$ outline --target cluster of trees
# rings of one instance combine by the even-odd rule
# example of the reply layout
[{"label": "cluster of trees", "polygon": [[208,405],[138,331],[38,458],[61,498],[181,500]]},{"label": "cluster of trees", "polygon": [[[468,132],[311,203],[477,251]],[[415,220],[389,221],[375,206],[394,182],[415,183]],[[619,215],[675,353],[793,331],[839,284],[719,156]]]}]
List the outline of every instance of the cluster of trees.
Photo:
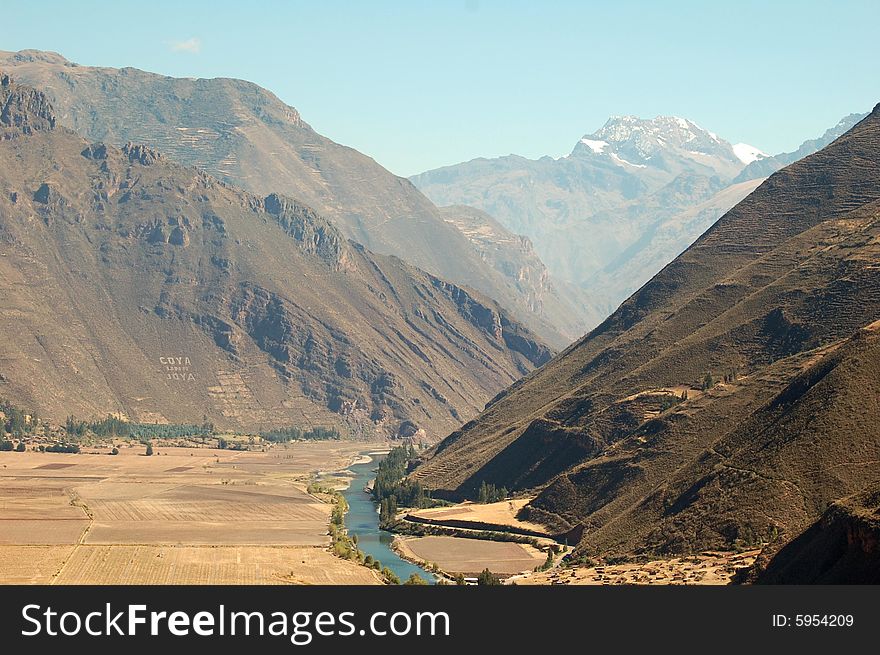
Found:
[{"label": "cluster of trees", "polygon": [[[719,381],[711,372],[707,372],[704,377],[700,388],[705,391],[714,387]],[[737,381],[738,377],[738,369],[731,369],[724,373],[723,374],[721,379],[724,383],[729,384]]]},{"label": "cluster of trees", "polygon": [[379,503],[380,513],[380,527],[386,527],[393,523],[397,509],[401,506],[423,508],[435,505],[429,494],[420,483],[406,479],[409,465],[416,457],[415,449],[410,445],[395,447],[379,464],[372,490],[373,499]]},{"label": "cluster of trees", "polygon": [[477,502],[482,503],[487,503],[498,502],[506,499],[510,492],[504,487],[496,488],[494,484],[487,484],[484,480],[479,487],[477,498]]},{"label": "cluster of trees", "polygon": [[0,398],[0,412],[5,416],[0,422],[0,439],[4,432],[8,433],[17,438],[20,438],[26,434],[32,433],[38,422],[34,412],[30,412],[30,420],[27,419],[28,414],[8,401]]},{"label": "cluster of trees", "polygon": [[342,437],[336,428],[317,427],[304,430],[297,427],[288,427],[286,428],[279,428],[260,433],[261,438],[274,443],[283,443],[298,440],[338,440]]},{"label": "cluster of trees", "polygon": [[[217,447],[220,449],[227,449],[237,451],[244,451],[248,450],[248,444],[240,442],[234,442],[230,443],[227,439],[220,437],[218,439],[218,443]],[[253,443],[253,439],[252,436],[249,440],[249,443]]]},{"label": "cluster of trees", "polygon": [[80,447],[75,444],[71,444],[57,443],[45,447],[44,450],[46,452],[57,453],[80,453]]},{"label": "cluster of trees", "polygon": [[17,445],[13,445],[13,441],[2,440],[0,443],[0,451],[8,451],[25,452],[25,445],[24,441],[19,441]]},{"label": "cluster of trees", "polygon": [[68,416],[65,426],[66,433],[70,437],[83,437],[89,432],[99,437],[124,438],[132,438],[142,440],[157,438],[175,438],[201,436],[207,437],[213,434],[213,425],[206,420],[201,425],[191,424],[153,424],[131,423],[110,415],[103,419],[91,422],[78,420],[73,416]]},{"label": "cluster of trees", "polygon": [[487,586],[495,586],[503,584],[499,576],[493,573],[486,567],[479,575],[477,579],[477,584]]}]

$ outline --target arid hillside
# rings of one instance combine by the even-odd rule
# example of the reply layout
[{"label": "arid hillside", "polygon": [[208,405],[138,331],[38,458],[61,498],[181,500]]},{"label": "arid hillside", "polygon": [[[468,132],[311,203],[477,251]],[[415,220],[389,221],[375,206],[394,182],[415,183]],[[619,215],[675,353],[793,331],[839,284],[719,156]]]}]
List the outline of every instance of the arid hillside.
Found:
[{"label": "arid hillside", "polygon": [[880,584],[880,487],[875,485],[869,489],[832,504],[819,520],[778,552],[766,565],[760,567],[757,577],[757,583],[780,584]]},{"label": "arid hillside", "polygon": [[[596,321],[588,318],[576,297],[570,303],[564,296],[565,288],[544,284],[531,285],[511,271],[493,267],[470,242],[410,181],[392,174],[374,160],[352,148],[337,143],[313,130],[293,107],[286,104],[269,91],[245,80],[173,78],[131,68],[121,69],[78,65],[55,53],[38,51],[0,52],[0,67],[18,80],[42,90],[55,107],[58,122],[90,140],[121,146],[128,142],[149,144],[173,161],[200,169],[261,197],[276,192],[296,198],[332,221],[344,235],[380,254],[390,254],[446,280],[475,289],[497,301],[554,346],[563,347],[584,334]],[[564,311],[556,315],[536,311],[535,296],[549,306],[561,305]]]},{"label": "arid hillside", "polygon": [[601,325],[542,368],[501,393],[480,416],[439,444],[413,475],[438,494],[454,497],[471,496],[483,481],[512,489],[535,489],[540,493],[524,510],[524,518],[583,533],[578,550],[583,553],[684,552],[771,543],[776,548],[815,522],[831,503],[880,481],[880,368],[880,105],[865,119],[825,149],[774,174],[628,300]]},{"label": "arid hillside", "polygon": [[353,431],[391,435],[424,429],[430,439],[446,433],[477,412],[497,391],[550,358],[548,348],[491,300],[419,270],[394,257],[376,255],[343,237],[337,228],[307,206],[280,194],[255,196],[173,162],[148,146],[92,144],[59,125],[45,95],[4,76],[0,88],[0,332],[0,395],[51,418],[102,416],[114,411],[138,421],[194,422],[205,416],[222,426],[256,429],[275,426],[345,424]]}]

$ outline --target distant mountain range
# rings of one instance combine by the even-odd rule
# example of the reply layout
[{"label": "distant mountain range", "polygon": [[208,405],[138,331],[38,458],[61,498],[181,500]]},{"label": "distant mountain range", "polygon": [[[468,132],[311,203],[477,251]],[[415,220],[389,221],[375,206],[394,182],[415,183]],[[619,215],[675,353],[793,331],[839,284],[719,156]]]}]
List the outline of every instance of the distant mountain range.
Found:
[{"label": "distant mountain range", "polygon": [[[878,571],[876,508],[880,491],[880,220],[880,104],[873,112],[823,149],[776,172],[726,214],[583,339],[497,397],[480,416],[438,444],[412,475],[442,498],[473,497],[483,482],[536,495],[522,515],[570,535],[582,557],[698,552],[702,550],[761,547],[765,581],[854,581],[861,571]],[[629,147],[608,151],[645,167],[652,154]],[[720,145],[712,159],[733,165],[727,146]],[[702,150],[716,149],[711,134],[697,134]],[[610,143],[608,131],[594,136]]]},{"label": "distant mountain range", "polygon": [[530,287],[531,272],[524,270],[534,266],[534,252],[527,263],[508,260],[500,271],[482,257],[481,244],[472,242],[406,179],[395,176],[367,156],[316,133],[294,109],[254,83],[232,79],[177,79],[129,68],[118,69],[80,66],[55,53],[28,50],[20,52],[0,52],[0,66],[21,81],[43,90],[56,108],[59,123],[92,140],[121,146],[128,142],[149,144],[171,159],[203,170],[218,178],[261,196],[279,192],[296,198],[330,219],[343,234],[377,253],[394,255],[430,273],[488,295],[558,348],[581,336],[594,319],[579,292],[561,295],[551,277],[545,273],[538,286]]},{"label": "distant mountain range", "polygon": [[0,396],[61,423],[70,413],[82,418],[101,418],[112,412],[140,422],[194,423],[206,416],[220,427],[254,430],[288,426],[337,426],[357,434],[435,439],[458,427],[508,384],[548,360],[552,351],[494,301],[423,271],[395,257],[379,255],[346,238],[336,226],[304,203],[277,193],[255,195],[173,161],[151,147],[129,143],[121,147],[86,140],[62,126],[46,94],[0,74],[0,333]]},{"label": "distant mountain range", "polygon": [[412,176],[413,183],[438,205],[469,205],[487,212],[509,230],[528,236],[553,275],[586,293],[592,317],[609,315],[625,298],[680,253],[724,213],[749,194],[770,173],[825,146],[864,116],[853,115],[846,118],[820,138],[806,142],[795,152],[772,157],[745,143],[733,145],[685,118],[663,116],[648,120],[630,116],[611,117],[601,129],[580,139],[567,157],[532,160],[514,155],[492,159],[478,159]]}]

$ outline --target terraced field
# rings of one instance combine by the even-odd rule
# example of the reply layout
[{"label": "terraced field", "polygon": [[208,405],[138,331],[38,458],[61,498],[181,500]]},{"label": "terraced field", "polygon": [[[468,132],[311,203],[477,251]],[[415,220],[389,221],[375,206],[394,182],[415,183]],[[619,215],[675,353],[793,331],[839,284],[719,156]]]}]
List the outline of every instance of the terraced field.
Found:
[{"label": "terraced field", "polygon": [[370,570],[335,558],[327,550],[330,506],[307,493],[307,484],[313,473],[343,469],[363,450],[363,444],[338,443],[300,443],[270,448],[265,453],[191,448],[157,448],[154,457],[144,457],[142,447],[121,447],[119,456],[107,456],[109,449],[76,455],[41,453],[0,453],[0,583],[101,584],[276,584],[280,583],[365,584],[379,582]]}]

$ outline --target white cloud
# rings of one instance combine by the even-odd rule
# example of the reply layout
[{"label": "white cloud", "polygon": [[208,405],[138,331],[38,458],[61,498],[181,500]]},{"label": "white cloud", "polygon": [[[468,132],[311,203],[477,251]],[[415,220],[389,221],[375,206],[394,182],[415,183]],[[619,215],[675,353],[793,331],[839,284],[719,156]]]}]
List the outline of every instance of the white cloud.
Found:
[{"label": "white cloud", "polygon": [[170,48],[174,52],[184,52],[196,54],[200,52],[202,43],[200,39],[196,37],[191,37],[191,38],[181,41],[172,42]]}]

